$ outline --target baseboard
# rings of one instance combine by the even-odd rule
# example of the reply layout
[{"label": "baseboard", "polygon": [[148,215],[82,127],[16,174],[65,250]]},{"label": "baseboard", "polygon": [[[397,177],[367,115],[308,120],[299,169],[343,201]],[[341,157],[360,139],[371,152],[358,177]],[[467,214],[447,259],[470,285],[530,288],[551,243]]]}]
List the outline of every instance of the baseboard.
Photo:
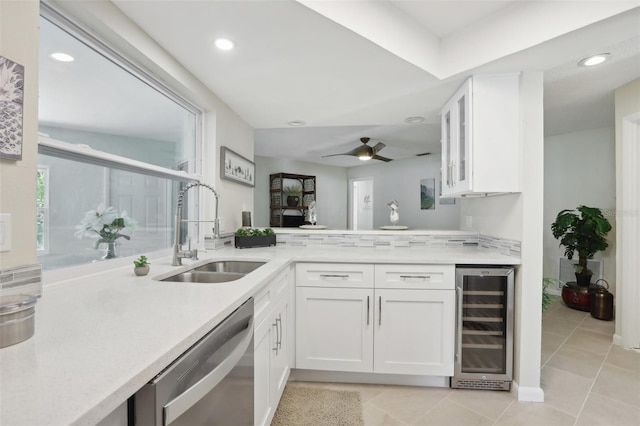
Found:
[{"label": "baseboard", "polygon": [[539,387],[521,387],[514,381],[512,384],[512,393],[517,397],[518,401],[525,402],[544,402],[544,391]]},{"label": "baseboard", "polygon": [[417,376],[390,374],[368,373],[340,372],[312,370],[292,369],[288,380],[295,381],[328,382],[343,383],[350,383],[373,384],[396,385],[435,387],[449,387],[449,377],[437,376]]},{"label": "baseboard", "polygon": [[614,344],[618,346],[623,347],[622,336],[621,336],[617,333],[613,335],[613,344]]}]

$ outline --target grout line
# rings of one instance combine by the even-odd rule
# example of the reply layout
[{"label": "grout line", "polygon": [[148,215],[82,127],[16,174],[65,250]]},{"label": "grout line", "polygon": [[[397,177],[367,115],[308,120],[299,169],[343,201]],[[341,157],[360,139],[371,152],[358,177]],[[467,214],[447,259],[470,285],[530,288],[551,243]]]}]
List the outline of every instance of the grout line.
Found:
[{"label": "grout line", "polygon": [[604,357],[592,383],[587,393],[587,396],[583,402],[581,406],[577,416],[576,417],[576,423],[581,414],[584,409],[585,405],[592,393],[593,388],[606,362],[606,360],[608,356],[611,351],[613,344],[614,343],[611,343],[607,352]]}]

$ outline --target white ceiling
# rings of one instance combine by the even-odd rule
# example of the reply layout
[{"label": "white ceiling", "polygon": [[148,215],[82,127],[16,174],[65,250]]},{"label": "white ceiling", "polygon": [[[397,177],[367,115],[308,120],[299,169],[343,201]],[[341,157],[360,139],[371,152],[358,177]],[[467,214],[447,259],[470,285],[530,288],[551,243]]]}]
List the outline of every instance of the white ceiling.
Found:
[{"label": "white ceiling", "polygon": [[[368,136],[387,145],[380,155],[397,159],[425,152],[439,152],[439,109],[465,78],[474,73],[537,70],[545,71],[545,134],[555,134],[613,124],[613,89],[640,76],[640,1],[608,0],[544,1],[396,1],[136,1],[114,0],[114,4],[254,128],[256,155],[295,158],[329,165],[352,166],[362,164],[353,157],[321,158],[326,154],[345,152],[359,145],[359,137]],[[612,60],[594,69],[577,68],[576,63],[585,56],[605,51],[612,53]],[[212,41],[220,35],[232,39],[237,47],[229,52],[217,51]],[[404,117],[425,116],[424,124],[405,124]],[[306,127],[290,128],[286,123],[293,120],[305,120]],[[69,1],[70,11],[80,6]]]}]

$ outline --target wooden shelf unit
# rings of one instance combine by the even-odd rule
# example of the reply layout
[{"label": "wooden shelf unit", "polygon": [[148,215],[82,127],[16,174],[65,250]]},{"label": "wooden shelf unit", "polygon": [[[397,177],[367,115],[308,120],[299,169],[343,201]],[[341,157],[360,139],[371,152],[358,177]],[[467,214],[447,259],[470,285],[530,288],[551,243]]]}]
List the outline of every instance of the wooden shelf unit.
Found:
[{"label": "wooden shelf unit", "polygon": [[[270,227],[296,226],[304,224],[305,213],[310,203],[316,200],[316,176],[285,173],[270,174]],[[301,198],[298,206],[288,206],[284,190],[284,186],[297,185],[301,187]],[[292,211],[299,212],[293,215],[284,214]],[[297,218],[290,220],[285,220],[285,216]]]}]

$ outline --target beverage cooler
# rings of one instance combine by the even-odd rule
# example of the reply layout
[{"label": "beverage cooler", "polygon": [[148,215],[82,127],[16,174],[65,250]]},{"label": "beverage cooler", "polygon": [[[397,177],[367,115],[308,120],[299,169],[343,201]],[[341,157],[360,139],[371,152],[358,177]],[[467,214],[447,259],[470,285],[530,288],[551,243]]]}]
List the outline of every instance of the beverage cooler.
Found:
[{"label": "beverage cooler", "polygon": [[456,267],[456,347],[454,375],[451,379],[451,388],[503,390],[509,390],[512,381],[513,359],[513,316],[514,269],[510,267],[493,266],[489,267]]}]

